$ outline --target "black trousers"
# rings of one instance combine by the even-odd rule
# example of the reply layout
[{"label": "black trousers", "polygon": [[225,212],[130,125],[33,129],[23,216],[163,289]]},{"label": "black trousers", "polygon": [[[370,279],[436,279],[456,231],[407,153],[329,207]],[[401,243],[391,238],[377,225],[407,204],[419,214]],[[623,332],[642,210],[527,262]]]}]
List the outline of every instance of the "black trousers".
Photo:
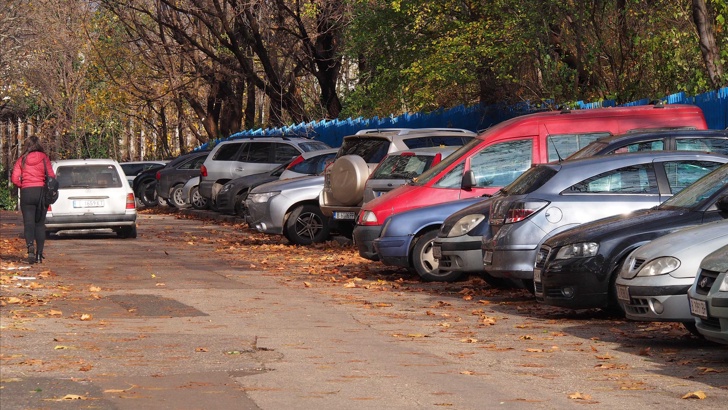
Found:
[{"label": "black trousers", "polygon": [[20,205],[24,226],[24,236],[27,246],[35,245],[36,253],[42,254],[44,246],[46,229],[45,228],[45,222],[47,211],[46,207],[39,208],[40,201],[43,191],[43,187],[31,187],[27,188],[22,188],[20,192]]}]

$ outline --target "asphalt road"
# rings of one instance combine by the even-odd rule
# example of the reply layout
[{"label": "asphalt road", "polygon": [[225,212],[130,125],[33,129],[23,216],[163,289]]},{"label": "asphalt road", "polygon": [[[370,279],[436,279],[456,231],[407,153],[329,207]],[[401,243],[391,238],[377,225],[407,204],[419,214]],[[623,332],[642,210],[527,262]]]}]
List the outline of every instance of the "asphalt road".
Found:
[{"label": "asphalt road", "polygon": [[138,238],[123,240],[106,233],[64,235],[47,240],[46,263],[24,269],[19,213],[1,211],[0,306],[0,409],[15,409],[378,409],[603,408],[716,409],[728,403],[728,348],[695,338],[676,325],[631,322],[596,311],[574,312],[538,305],[525,290],[494,290],[477,277],[457,284],[424,284],[404,270],[391,270],[359,258],[352,247],[337,243],[307,248],[289,246],[280,238],[252,233],[242,225],[178,214],[140,213]]}]

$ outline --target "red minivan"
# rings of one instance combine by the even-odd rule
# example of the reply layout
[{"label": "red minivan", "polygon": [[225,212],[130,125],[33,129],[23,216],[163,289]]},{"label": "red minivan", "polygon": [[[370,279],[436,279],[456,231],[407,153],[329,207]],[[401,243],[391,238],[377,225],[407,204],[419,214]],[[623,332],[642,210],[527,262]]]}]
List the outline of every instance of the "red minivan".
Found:
[{"label": "red minivan", "polygon": [[413,181],[365,204],[358,215],[357,225],[353,233],[354,241],[362,257],[374,260],[379,260],[372,244],[379,235],[386,218],[393,214],[424,206],[478,196],[489,196],[510,183],[532,165],[564,159],[593,141],[606,136],[640,130],[681,128],[708,129],[702,110],[698,106],[680,104],[670,105],[656,105],[542,112],[515,117],[489,128],[434,167],[423,173]]}]

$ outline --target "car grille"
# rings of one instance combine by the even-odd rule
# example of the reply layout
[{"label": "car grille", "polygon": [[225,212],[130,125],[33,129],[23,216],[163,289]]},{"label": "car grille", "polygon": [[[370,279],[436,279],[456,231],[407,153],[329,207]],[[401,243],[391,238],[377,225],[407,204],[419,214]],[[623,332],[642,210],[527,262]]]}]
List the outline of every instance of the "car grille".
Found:
[{"label": "car grille", "polygon": [[543,291],[545,296],[550,298],[559,299],[565,299],[565,298],[560,288],[550,288],[546,287]]},{"label": "car grille", "polygon": [[702,325],[705,327],[714,328],[712,329],[720,330],[721,328],[719,319],[711,317],[706,318],[708,319],[701,318],[700,320]]},{"label": "car grille", "polygon": [[626,310],[628,313],[642,315],[649,313],[649,304],[647,299],[642,298],[638,298],[632,297],[629,303],[625,305]]},{"label": "car grille", "polygon": [[645,259],[643,259],[635,258],[634,261],[632,268],[633,271],[638,271],[643,264],[645,263]]},{"label": "car grille", "polygon": [[538,294],[542,294],[543,292],[543,286],[541,282],[534,282],[534,288],[536,293]]},{"label": "car grille", "polygon": [[538,252],[536,259],[535,267],[538,268],[543,268],[546,263],[547,260],[550,252],[550,248],[546,247],[541,247]]},{"label": "car grille", "polygon": [[699,274],[696,283],[696,294],[707,295],[710,289],[717,278],[719,273],[716,271],[702,269]]},{"label": "car grille", "polygon": [[444,269],[447,270],[447,268],[451,268],[454,264],[453,261],[450,256],[444,255],[443,254],[439,260],[439,267]]}]

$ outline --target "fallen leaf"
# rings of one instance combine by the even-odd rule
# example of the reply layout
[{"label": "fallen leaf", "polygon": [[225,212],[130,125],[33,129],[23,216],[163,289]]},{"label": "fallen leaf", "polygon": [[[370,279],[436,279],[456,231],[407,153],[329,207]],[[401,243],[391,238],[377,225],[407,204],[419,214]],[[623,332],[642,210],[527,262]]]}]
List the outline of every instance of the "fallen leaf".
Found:
[{"label": "fallen leaf", "polygon": [[50,310],[48,314],[52,316],[62,316],[62,312],[57,310]]},{"label": "fallen leaf", "polygon": [[309,288],[312,286],[310,282],[303,282],[304,286],[304,287]]},{"label": "fallen leaf", "polygon": [[60,345],[58,345],[53,348],[56,350],[64,350],[69,348],[66,346]]},{"label": "fallen leaf", "polygon": [[199,347],[195,349],[195,352],[207,352],[209,351],[205,348],[203,347]]},{"label": "fallen leaf", "polygon": [[461,371],[460,374],[469,375],[474,375],[475,373],[474,371],[466,370],[465,371]]},{"label": "fallen leaf", "polygon": [[90,286],[89,289],[90,292],[100,292],[101,290],[101,288],[97,286]]},{"label": "fallen leaf", "polygon": [[81,321],[88,321],[93,319],[93,316],[90,314],[82,314],[80,318]]},{"label": "fallen leaf", "polygon": [[353,282],[348,282],[342,286],[345,288],[355,288],[357,285]]},{"label": "fallen leaf", "polygon": [[467,343],[477,343],[478,341],[478,339],[474,338],[464,338],[466,339],[461,339],[460,342]]},{"label": "fallen leaf", "polygon": [[702,373],[700,374],[713,373],[722,373],[725,371],[723,370],[717,370],[713,368],[703,367],[698,367],[698,370]]},{"label": "fallen leaf", "polygon": [[590,395],[582,394],[578,392],[576,392],[568,395],[569,400],[570,399],[577,400],[591,400],[591,396]]},{"label": "fallen leaf", "polygon": [[22,300],[20,298],[14,297],[10,297],[5,301],[9,304],[18,304],[22,303]]},{"label": "fallen leaf", "polygon": [[544,352],[544,349],[529,348],[525,350],[527,351],[525,352],[534,352],[532,353],[540,352]]},{"label": "fallen leaf", "polygon": [[691,392],[686,394],[681,398],[683,399],[698,399],[702,400],[706,398],[706,394],[702,391],[694,391],[696,392]]}]

